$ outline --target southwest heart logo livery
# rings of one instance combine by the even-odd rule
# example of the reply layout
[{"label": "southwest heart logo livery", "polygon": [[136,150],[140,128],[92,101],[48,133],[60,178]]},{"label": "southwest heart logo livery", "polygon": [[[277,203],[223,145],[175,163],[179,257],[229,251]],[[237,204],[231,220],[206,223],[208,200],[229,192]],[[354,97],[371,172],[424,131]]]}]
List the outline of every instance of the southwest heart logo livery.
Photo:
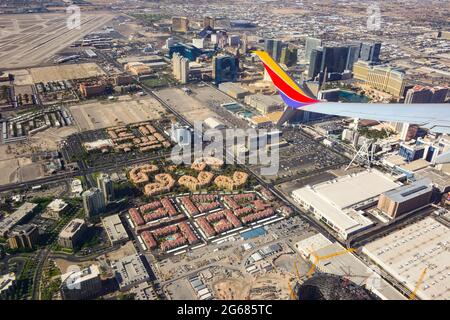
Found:
[{"label": "southwest heart logo livery", "polygon": [[253,51],[262,61],[265,68],[284,101],[288,106],[294,109],[299,109],[306,105],[310,105],[321,101],[312,98],[306,95],[300,88],[281,68],[270,56],[267,52],[263,51]]}]

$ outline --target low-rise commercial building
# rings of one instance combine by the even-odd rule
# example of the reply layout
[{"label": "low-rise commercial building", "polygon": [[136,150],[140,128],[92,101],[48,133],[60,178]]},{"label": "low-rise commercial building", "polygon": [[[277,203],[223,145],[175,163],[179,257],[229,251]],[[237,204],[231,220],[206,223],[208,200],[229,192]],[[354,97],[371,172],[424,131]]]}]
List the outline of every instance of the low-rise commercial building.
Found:
[{"label": "low-rise commercial building", "polygon": [[214,117],[210,117],[206,119],[205,118],[204,122],[206,126],[212,129],[215,129],[220,130],[225,128],[225,125],[221,122],[215,118]]},{"label": "low-rise commercial building", "polygon": [[230,96],[236,99],[242,99],[249,94],[249,91],[247,90],[237,83],[229,82],[219,83],[218,89]]},{"label": "low-rise commercial building", "polygon": [[118,214],[116,214],[103,218],[102,221],[103,226],[112,245],[114,245],[128,240],[128,235],[124,227]]},{"label": "low-rise commercial building", "polygon": [[52,219],[59,219],[61,216],[63,214],[68,210],[69,206],[64,200],[60,199],[54,199],[47,207],[46,211],[45,216]]},{"label": "low-rise commercial building", "polygon": [[133,287],[130,291],[130,293],[134,294],[134,300],[158,300],[158,296],[152,285],[153,284],[147,283],[149,282],[145,282]]},{"label": "low-rise commercial building", "polygon": [[390,217],[395,218],[400,215],[404,214],[424,206],[430,203],[433,189],[432,188],[431,181],[427,179],[416,181],[409,185],[403,186],[394,190],[381,194],[378,203],[377,208]]},{"label": "low-rise commercial building", "polygon": [[112,267],[115,273],[115,277],[119,285],[121,291],[126,291],[135,286],[150,279],[150,277],[142,260],[143,257],[137,254],[124,257],[112,263]]},{"label": "low-rise commercial building", "polygon": [[124,66],[129,63],[133,63],[137,62],[141,63],[148,64],[159,62],[163,62],[164,60],[162,56],[154,55],[145,55],[141,56],[127,56],[120,58],[117,59],[117,62]]},{"label": "low-rise commercial building", "polygon": [[73,248],[80,244],[83,236],[87,228],[85,221],[81,219],[74,219],[63,229],[59,235],[58,244],[63,247],[69,248]]},{"label": "low-rise commercial building", "polygon": [[279,95],[272,96],[260,94],[256,94],[254,95],[249,95],[245,97],[244,102],[257,110],[262,114],[270,113],[278,110],[282,108],[283,102]]},{"label": "low-rise commercial building", "polygon": [[130,62],[125,65],[125,70],[131,74],[137,76],[150,75],[152,72],[151,68],[145,64],[141,62]]},{"label": "low-rise commercial building", "polygon": [[36,225],[30,224],[20,225],[15,227],[8,235],[8,244],[11,249],[31,249],[35,247],[39,240],[39,231]]}]

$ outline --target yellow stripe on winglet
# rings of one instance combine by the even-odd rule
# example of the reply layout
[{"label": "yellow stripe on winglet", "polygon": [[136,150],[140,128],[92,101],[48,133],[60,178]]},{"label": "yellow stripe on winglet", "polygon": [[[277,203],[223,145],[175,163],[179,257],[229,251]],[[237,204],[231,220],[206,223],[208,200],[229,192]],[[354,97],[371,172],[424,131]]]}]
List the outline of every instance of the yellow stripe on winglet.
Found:
[{"label": "yellow stripe on winglet", "polygon": [[281,68],[270,56],[267,52],[263,51],[254,51],[255,54],[282,79],[293,88],[301,93],[305,95],[305,94],[298,86]]}]

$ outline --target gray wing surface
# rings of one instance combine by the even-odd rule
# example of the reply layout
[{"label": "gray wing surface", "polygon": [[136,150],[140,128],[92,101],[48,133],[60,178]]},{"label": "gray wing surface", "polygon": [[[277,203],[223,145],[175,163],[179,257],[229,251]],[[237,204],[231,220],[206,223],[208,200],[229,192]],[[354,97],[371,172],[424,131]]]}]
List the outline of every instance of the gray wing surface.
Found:
[{"label": "gray wing surface", "polygon": [[450,104],[394,104],[346,103],[324,102],[320,102],[314,104],[308,105],[301,108],[301,110],[325,114],[365,119],[382,121],[405,122],[419,125],[434,132],[450,134]]}]

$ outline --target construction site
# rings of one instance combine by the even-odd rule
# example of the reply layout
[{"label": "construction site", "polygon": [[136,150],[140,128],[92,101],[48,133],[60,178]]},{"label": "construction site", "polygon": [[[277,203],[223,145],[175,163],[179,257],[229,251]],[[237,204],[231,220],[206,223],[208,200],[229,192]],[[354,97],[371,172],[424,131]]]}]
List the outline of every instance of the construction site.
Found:
[{"label": "construction site", "polygon": [[293,216],[262,226],[258,226],[243,232],[234,233],[205,245],[194,246],[195,249],[169,256],[155,264],[155,271],[163,281],[162,286],[165,293],[172,299],[202,300],[211,299],[236,299],[240,300],[251,299],[269,300],[274,299],[290,299],[296,281],[304,281],[307,272],[311,266],[308,262],[299,256],[293,244],[314,234],[309,225],[298,216]]}]

